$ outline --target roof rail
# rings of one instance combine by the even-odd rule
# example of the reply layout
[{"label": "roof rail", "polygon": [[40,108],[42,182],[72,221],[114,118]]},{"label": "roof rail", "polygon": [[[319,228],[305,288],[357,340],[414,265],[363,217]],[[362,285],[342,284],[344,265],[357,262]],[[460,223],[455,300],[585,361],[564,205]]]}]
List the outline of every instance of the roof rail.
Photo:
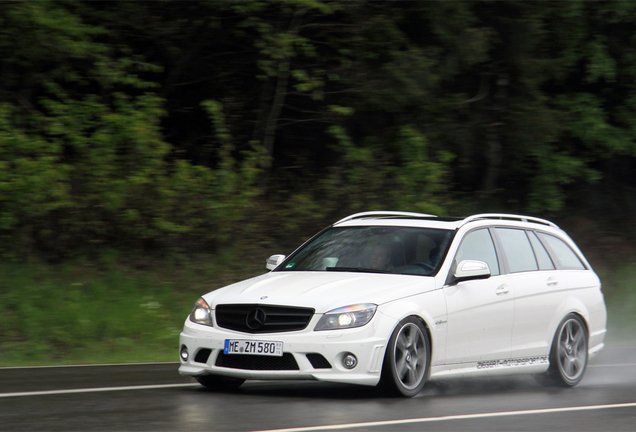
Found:
[{"label": "roof rail", "polygon": [[557,225],[550,221],[543,219],[534,217],[519,215],[511,214],[489,213],[485,213],[483,214],[478,214],[470,216],[461,221],[460,226],[464,225],[475,220],[484,219],[493,219],[508,220],[537,223],[545,225],[556,228],[560,228]]},{"label": "roof rail", "polygon": [[410,212],[388,211],[368,211],[354,214],[346,217],[342,219],[335,223],[336,224],[344,222],[349,220],[362,218],[367,217],[399,216],[404,217],[426,218],[437,217],[436,215],[417,213]]}]

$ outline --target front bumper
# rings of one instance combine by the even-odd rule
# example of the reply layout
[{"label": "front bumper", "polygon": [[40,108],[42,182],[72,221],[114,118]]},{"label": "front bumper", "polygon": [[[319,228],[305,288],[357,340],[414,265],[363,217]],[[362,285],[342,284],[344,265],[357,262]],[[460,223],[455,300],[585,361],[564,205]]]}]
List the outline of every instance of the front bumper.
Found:
[{"label": "front bumper", "polygon": [[[182,376],[197,376],[211,374],[247,379],[270,380],[314,380],[374,386],[379,383],[386,345],[396,321],[389,317],[378,314],[369,324],[359,328],[329,331],[312,331],[319,317],[314,316],[307,328],[301,331],[260,334],[251,334],[196,324],[187,319],[180,337],[180,349],[185,346],[189,354],[187,361],[181,360],[179,371]],[[260,341],[282,341],[284,355],[289,359],[292,355],[298,369],[268,370],[260,365],[257,370],[251,366],[245,366],[244,362],[222,361],[219,357],[223,355],[223,360],[230,358],[245,357],[244,355],[223,354],[225,339],[236,339]],[[348,369],[343,366],[343,358],[348,354],[354,354],[359,363],[352,369]],[[317,353],[327,360],[328,364],[312,362]]]}]

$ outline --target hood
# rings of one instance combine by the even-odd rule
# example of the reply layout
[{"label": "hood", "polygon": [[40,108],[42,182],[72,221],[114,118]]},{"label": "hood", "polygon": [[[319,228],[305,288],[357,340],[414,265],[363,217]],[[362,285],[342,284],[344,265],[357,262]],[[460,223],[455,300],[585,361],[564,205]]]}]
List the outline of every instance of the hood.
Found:
[{"label": "hood", "polygon": [[317,313],[323,313],[339,307],[360,303],[368,303],[381,304],[434,289],[434,279],[430,277],[392,274],[329,272],[320,271],[316,272],[293,271],[295,272],[272,272],[231,285],[208,293],[203,297],[213,309],[219,304],[253,303],[275,305],[282,305],[314,308]]}]

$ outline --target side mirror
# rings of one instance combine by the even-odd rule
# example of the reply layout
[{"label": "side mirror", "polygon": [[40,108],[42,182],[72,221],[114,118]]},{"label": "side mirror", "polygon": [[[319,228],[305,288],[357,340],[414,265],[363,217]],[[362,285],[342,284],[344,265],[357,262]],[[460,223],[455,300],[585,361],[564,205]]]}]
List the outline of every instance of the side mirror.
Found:
[{"label": "side mirror", "polygon": [[450,279],[451,284],[455,284],[464,281],[470,280],[485,279],[489,278],[491,274],[487,263],[481,261],[471,260],[463,260],[458,264],[454,274]]},{"label": "side mirror", "polygon": [[275,254],[277,255],[273,255],[267,259],[266,264],[266,268],[269,270],[273,270],[285,260],[286,256],[281,254]]}]

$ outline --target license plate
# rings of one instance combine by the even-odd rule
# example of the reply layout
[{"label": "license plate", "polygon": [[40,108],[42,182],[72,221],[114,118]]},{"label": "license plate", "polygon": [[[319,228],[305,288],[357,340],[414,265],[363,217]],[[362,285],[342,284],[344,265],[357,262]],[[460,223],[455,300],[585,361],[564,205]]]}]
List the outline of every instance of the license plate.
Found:
[{"label": "license plate", "polygon": [[248,354],[270,356],[283,356],[283,341],[265,341],[249,340],[225,339],[224,352],[226,354]]}]

